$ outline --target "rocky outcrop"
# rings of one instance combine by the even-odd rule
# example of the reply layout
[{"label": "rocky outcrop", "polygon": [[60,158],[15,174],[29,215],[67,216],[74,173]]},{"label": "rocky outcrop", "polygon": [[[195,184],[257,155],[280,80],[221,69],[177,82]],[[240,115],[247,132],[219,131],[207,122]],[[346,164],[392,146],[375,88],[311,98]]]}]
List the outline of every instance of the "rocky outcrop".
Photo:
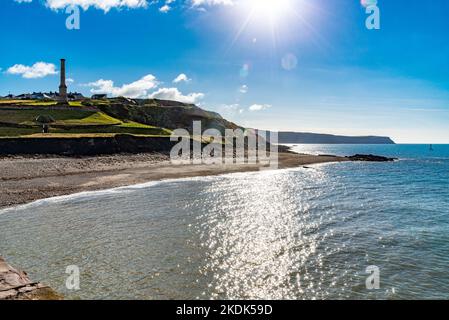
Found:
[{"label": "rocky outcrop", "polygon": [[24,271],[20,271],[12,267],[4,261],[4,259],[0,257],[0,300],[62,300],[62,296],[58,294],[49,287],[37,282],[32,282]]},{"label": "rocky outcrop", "polygon": [[397,158],[391,158],[382,156],[372,155],[373,154],[365,155],[361,154],[357,154],[352,156],[346,157],[352,161],[358,161],[377,162],[391,162],[397,160]]}]

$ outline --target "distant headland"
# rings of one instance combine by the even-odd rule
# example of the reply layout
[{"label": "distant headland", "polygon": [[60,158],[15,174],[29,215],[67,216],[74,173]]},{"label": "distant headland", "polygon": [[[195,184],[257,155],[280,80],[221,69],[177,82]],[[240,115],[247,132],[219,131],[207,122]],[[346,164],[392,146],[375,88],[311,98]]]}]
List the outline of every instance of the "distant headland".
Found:
[{"label": "distant headland", "polygon": [[307,133],[301,132],[279,132],[279,143],[290,144],[396,144],[392,139],[388,137],[376,136],[345,136],[326,134]]}]

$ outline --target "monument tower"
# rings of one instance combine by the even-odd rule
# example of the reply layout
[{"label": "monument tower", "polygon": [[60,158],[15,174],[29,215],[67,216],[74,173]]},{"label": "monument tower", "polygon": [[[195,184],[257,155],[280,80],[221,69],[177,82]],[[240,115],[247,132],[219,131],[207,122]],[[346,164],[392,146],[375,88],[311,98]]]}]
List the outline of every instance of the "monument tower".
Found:
[{"label": "monument tower", "polygon": [[60,77],[59,96],[59,101],[63,103],[67,103],[68,101],[67,94],[66,77],[65,62],[66,60],[65,59],[61,59],[60,73]]}]

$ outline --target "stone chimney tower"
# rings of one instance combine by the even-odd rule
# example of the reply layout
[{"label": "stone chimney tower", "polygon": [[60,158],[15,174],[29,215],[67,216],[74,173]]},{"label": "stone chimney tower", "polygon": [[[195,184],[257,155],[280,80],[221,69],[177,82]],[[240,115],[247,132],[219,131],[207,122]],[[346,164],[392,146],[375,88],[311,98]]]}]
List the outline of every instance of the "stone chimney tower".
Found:
[{"label": "stone chimney tower", "polygon": [[67,103],[68,102],[67,93],[66,78],[65,59],[61,59],[60,73],[60,77],[59,96],[59,101],[65,103]]}]

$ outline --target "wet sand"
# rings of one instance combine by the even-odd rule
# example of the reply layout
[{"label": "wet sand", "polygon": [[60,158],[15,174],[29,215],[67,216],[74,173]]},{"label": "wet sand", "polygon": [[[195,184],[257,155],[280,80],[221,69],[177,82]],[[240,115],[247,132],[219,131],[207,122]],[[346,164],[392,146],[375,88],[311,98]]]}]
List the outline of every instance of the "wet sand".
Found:
[{"label": "wet sand", "polygon": [[[207,176],[238,172],[257,171],[261,169],[262,165],[171,165],[168,155],[158,154],[139,154],[135,155],[119,155],[75,158],[50,156],[6,157],[0,157],[0,208],[24,204],[40,199],[71,194],[81,192],[113,188],[159,180],[201,176]],[[279,154],[279,168],[284,169],[320,163],[350,161],[346,157],[303,155],[287,152]]]}]

